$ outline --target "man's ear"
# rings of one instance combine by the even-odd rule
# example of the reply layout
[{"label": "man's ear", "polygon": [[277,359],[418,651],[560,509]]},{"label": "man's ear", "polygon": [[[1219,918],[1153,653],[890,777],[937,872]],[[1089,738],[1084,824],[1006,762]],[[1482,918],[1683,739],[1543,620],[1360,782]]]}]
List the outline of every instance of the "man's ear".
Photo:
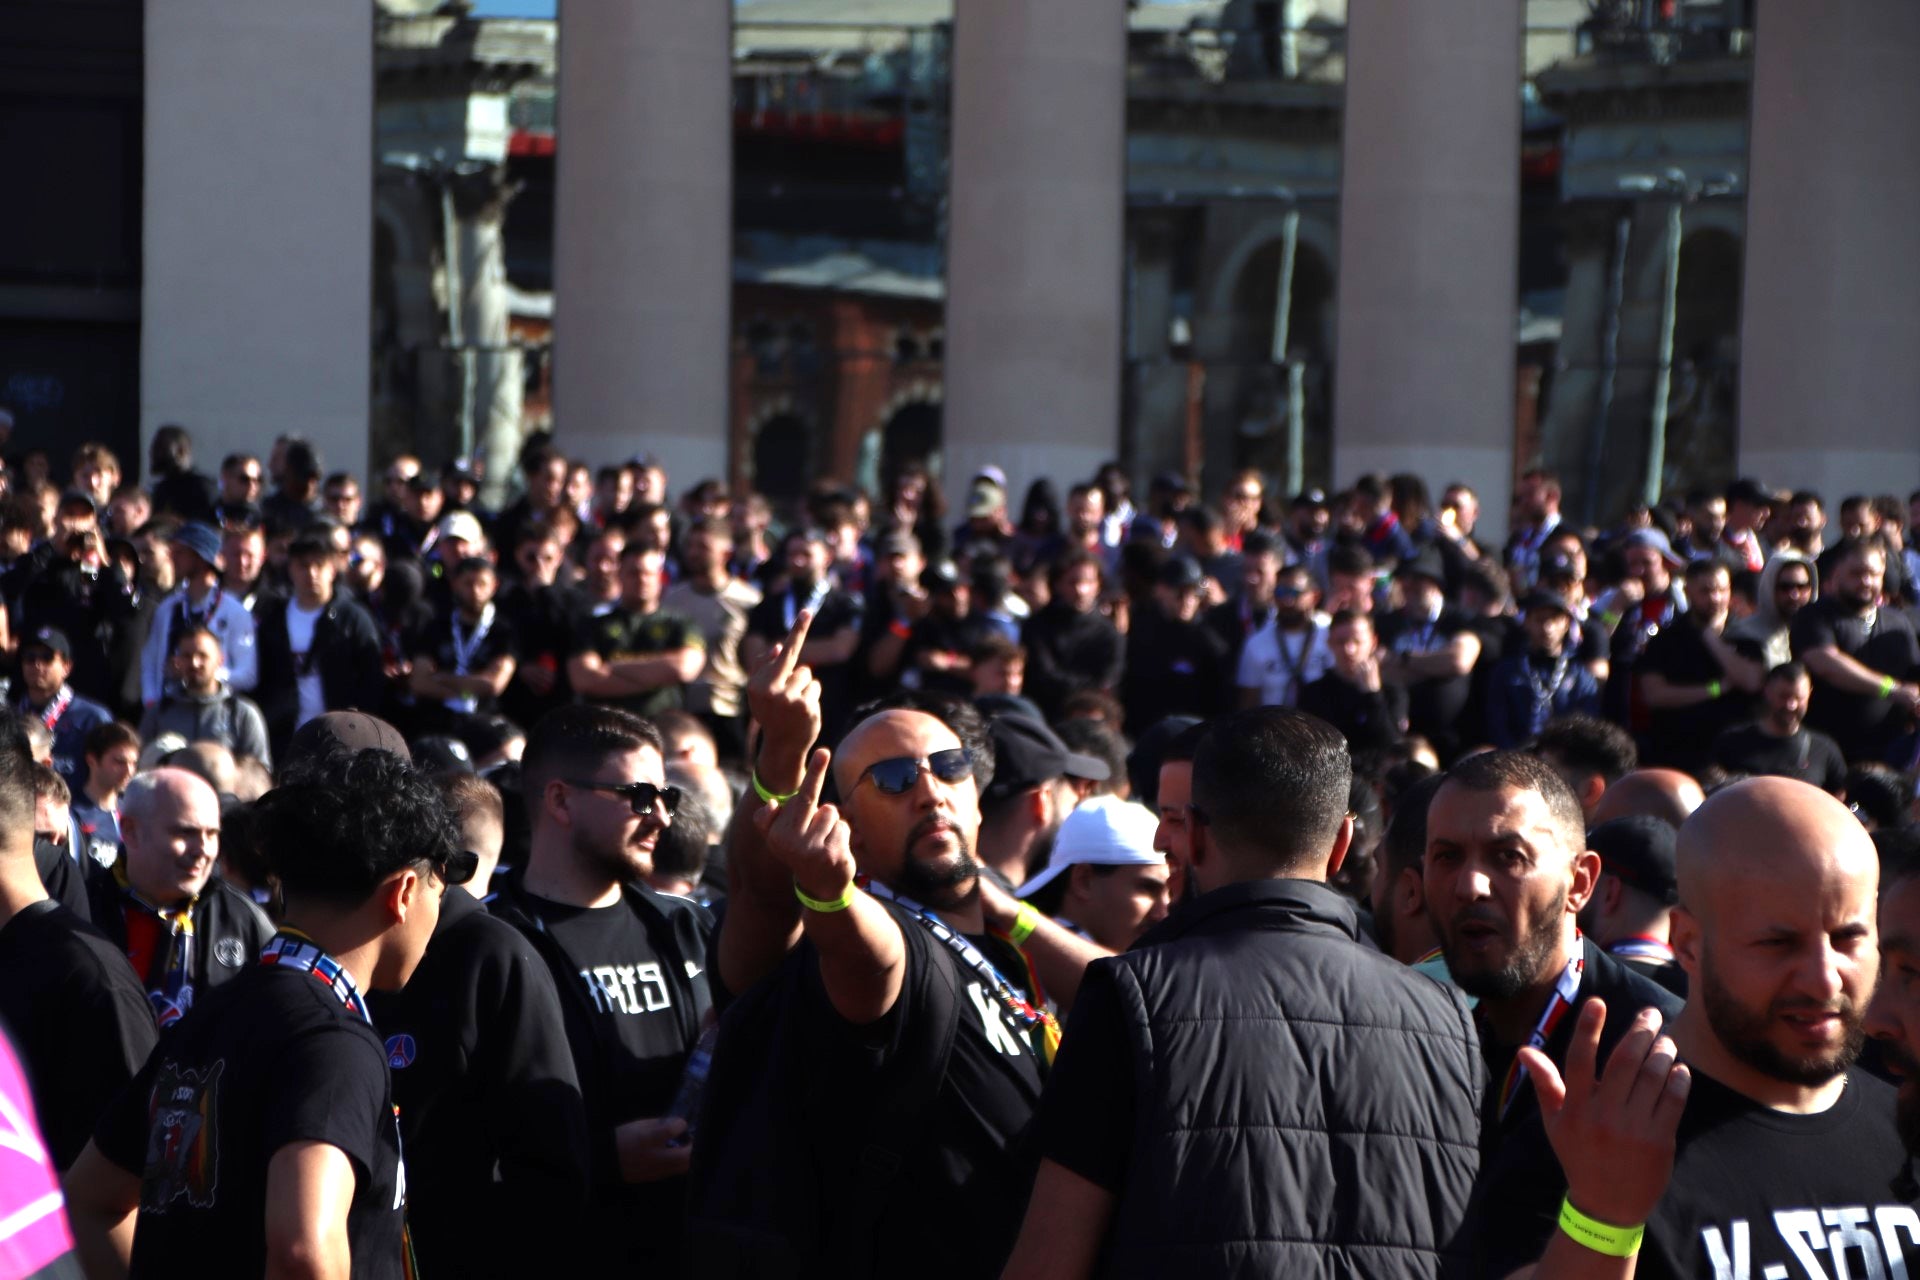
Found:
[{"label": "man's ear", "polygon": [[1597,806],[1607,787],[1607,783],[1604,777],[1598,774],[1589,774],[1583,781],[1577,795],[1584,814],[1591,815]]},{"label": "man's ear", "polygon": [[1592,897],[1600,875],[1601,861],[1599,854],[1583,849],[1574,855],[1572,883],[1567,894],[1567,909],[1569,914],[1576,914],[1584,908]]},{"label": "man's ear", "polygon": [[1703,934],[1700,920],[1683,905],[1675,905],[1670,914],[1669,943],[1678,962],[1694,984],[1698,984]]},{"label": "man's ear", "polygon": [[1422,868],[1417,866],[1402,868],[1389,896],[1389,907],[1394,918],[1398,920],[1414,919],[1424,914],[1426,909]]},{"label": "man's ear", "polygon": [[1344,817],[1331,845],[1326,866],[1326,874],[1329,879],[1337,873],[1351,848],[1355,824],[1353,815],[1349,813]]},{"label": "man's ear", "polygon": [[379,893],[382,905],[390,921],[396,923],[405,921],[410,912],[418,910],[426,888],[425,879],[415,867],[406,867],[392,874],[383,885]]}]

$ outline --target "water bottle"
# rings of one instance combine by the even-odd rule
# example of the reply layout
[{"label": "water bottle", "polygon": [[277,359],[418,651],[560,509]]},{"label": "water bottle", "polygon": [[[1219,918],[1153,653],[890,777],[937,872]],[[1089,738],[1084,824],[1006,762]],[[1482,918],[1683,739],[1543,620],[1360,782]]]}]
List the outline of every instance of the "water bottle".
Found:
[{"label": "water bottle", "polygon": [[679,1088],[666,1114],[666,1118],[677,1118],[686,1121],[689,1129],[671,1145],[679,1146],[692,1141],[694,1125],[710,1070],[713,1050],[718,1034],[717,1021],[704,1030],[688,1058]]}]

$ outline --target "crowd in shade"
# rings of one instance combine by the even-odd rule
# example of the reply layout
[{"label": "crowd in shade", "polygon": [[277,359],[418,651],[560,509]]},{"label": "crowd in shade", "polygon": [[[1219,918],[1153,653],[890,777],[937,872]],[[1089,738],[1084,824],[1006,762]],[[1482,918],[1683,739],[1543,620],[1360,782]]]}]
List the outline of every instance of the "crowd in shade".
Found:
[{"label": "crowd in shade", "polygon": [[293,437],[199,470],[186,429],[163,427],[139,478],[102,445],[8,457],[0,506],[0,1105],[29,1173],[0,1184],[0,1276],[711,1277],[1560,1277],[1901,1278],[1920,1262],[1920,638],[1920,495],[1818,495],[1742,479],[1582,527],[1545,471],[1517,480],[1504,541],[1482,539],[1480,494],[1413,475],[1363,476],[1344,492],[1277,493],[1253,470],[1204,495],[1173,473],[1136,494],[1123,467],[1014,494],[999,468],[950,477],[907,463],[873,492],[822,482],[788,508],[636,458],[591,468],[535,436],[487,510],[479,468],[399,457],[364,482]]}]

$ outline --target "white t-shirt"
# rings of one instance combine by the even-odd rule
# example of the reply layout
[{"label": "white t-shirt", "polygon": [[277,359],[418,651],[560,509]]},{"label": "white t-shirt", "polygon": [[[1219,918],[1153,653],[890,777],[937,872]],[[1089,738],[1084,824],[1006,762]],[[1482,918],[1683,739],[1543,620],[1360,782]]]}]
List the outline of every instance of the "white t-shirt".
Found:
[{"label": "white t-shirt", "polygon": [[317,620],[324,608],[304,609],[291,599],[286,606],[289,639],[295,665],[298,706],[295,729],[326,712],[321,676],[312,658],[312,649]]},{"label": "white t-shirt", "polygon": [[1282,633],[1271,618],[1245,642],[1241,654],[1236,683],[1241,689],[1258,689],[1261,705],[1295,706],[1301,687],[1323,676],[1334,664],[1327,638],[1327,624],[1316,617],[1307,631]]}]

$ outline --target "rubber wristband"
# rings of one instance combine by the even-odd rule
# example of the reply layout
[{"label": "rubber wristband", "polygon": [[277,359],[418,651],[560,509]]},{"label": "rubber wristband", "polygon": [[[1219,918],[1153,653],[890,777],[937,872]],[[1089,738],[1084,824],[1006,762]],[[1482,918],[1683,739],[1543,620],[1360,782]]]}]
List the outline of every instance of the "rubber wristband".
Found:
[{"label": "rubber wristband", "polygon": [[850,881],[839,898],[830,900],[815,899],[806,894],[796,882],[794,886],[795,898],[808,910],[824,914],[845,911],[854,900],[856,888]]},{"label": "rubber wristband", "polygon": [[897,638],[905,639],[911,635],[911,626],[902,619],[896,619],[889,624],[888,629],[889,634]]},{"label": "rubber wristband", "polygon": [[1624,1258],[1633,1256],[1639,1252],[1644,1235],[1644,1224],[1631,1227],[1620,1227],[1598,1221],[1579,1211],[1568,1198],[1563,1199],[1558,1226],[1577,1243],[1593,1251],[1612,1257]]},{"label": "rubber wristband", "polygon": [[1616,612],[1604,611],[1599,616],[1602,623],[1610,629],[1616,627],[1620,623],[1622,615]]},{"label": "rubber wristband", "polygon": [[1016,947],[1022,946],[1035,931],[1042,917],[1040,912],[1028,903],[1022,902],[1019,906],[1015,920],[1007,934],[1007,940]]},{"label": "rubber wristband", "polygon": [[1890,698],[1897,685],[1896,680],[1891,676],[1882,676],[1879,688],[1879,697],[1883,699]]},{"label": "rubber wristband", "polygon": [[1722,683],[1718,680],[1713,680],[1706,685],[1710,699],[1715,700],[1719,699],[1723,695]]},{"label": "rubber wristband", "polygon": [[755,771],[750,774],[751,785],[758,798],[762,801],[769,804],[783,804],[795,798],[799,793],[798,789],[789,793],[779,794],[771,791],[763,784]]}]

